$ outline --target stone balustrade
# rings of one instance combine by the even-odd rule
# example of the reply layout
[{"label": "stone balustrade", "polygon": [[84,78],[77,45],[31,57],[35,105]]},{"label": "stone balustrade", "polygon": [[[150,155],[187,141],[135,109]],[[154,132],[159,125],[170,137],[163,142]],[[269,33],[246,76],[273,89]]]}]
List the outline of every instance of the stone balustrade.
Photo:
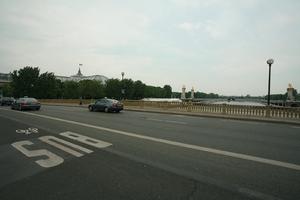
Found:
[{"label": "stone balustrade", "polygon": [[131,101],[124,101],[125,107],[132,107],[144,109],[150,108],[157,109],[185,112],[202,113],[217,114],[226,115],[241,116],[258,117],[275,118],[292,119],[296,119],[300,120],[300,109],[298,108],[279,107],[249,106],[232,105],[220,104],[208,104],[188,102],[165,102]]},{"label": "stone balustrade", "polygon": [[[125,108],[130,108],[159,110],[181,112],[197,113],[210,114],[227,115],[234,116],[255,117],[266,118],[283,119],[287,119],[300,120],[300,108],[283,107],[251,106],[232,105],[220,104],[208,104],[192,102],[162,102],[148,101],[128,100],[123,101]],[[39,101],[43,103],[64,104],[79,104],[80,100],[78,99],[43,99]],[[81,101],[83,105],[87,105],[95,100],[88,99],[88,100],[85,99]]]}]

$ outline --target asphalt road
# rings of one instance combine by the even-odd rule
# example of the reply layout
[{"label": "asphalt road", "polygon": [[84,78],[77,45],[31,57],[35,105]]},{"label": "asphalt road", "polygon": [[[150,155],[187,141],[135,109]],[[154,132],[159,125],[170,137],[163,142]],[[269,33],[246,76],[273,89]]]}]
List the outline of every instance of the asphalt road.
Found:
[{"label": "asphalt road", "polygon": [[151,113],[125,111],[121,113],[90,112],[86,109],[75,107],[51,106],[43,106],[40,111],[13,111],[6,107],[0,107],[0,199],[138,199],[300,199],[300,127],[292,125],[220,119]]}]

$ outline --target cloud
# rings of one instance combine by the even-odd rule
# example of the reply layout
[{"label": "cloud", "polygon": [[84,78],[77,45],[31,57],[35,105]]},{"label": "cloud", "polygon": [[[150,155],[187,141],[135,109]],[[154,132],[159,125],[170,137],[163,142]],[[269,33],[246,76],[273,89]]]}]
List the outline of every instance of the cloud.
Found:
[{"label": "cloud", "polygon": [[180,24],[179,23],[178,28],[183,30],[186,31],[190,32],[199,30],[201,28],[201,24],[200,23],[184,22]]},{"label": "cloud", "polygon": [[70,75],[77,72],[78,63],[83,63],[83,74],[103,74],[109,77],[120,77],[120,72],[124,70],[127,76],[154,85],[170,84],[176,92],[184,84],[191,89],[191,85],[202,91],[226,94],[240,94],[246,91],[252,95],[265,94],[265,87],[266,59],[272,56],[275,60],[273,75],[274,91],[279,92],[286,92],[284,88],[290,81],[296,88],[300,88],[299,70],[300,34],[300,1],[285,1],[233,0],[229,1],[215,0],[206,1],[194,0],[141,1],[137,0],[127,1],[76,1],[29,0],[25,1],[10,0],[0,2],[0,67],[2,72],[7,72],[26,65],[40,66],[42,71],[52,71],[60,75]]}]

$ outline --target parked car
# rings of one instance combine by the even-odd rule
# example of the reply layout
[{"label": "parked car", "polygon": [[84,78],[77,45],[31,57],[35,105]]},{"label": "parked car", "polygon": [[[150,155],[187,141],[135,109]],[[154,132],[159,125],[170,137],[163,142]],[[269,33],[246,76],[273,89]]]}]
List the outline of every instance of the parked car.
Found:
[{"label": "parked car", "polygon": [[96,100],[96,102],[88,106],[89,111],[96,111],[113,112],[121,112],[119,111],[123,110],[123,104],[120,102],[114,99],[103,98],[103,99]]},{"label": "parked car", "polygon": [[2,106],[6,105],[10,105],[16,100],[12,97],[1,97],[0,100],[0,105]]},{"label": "parked car", "polygon": [[33,98],[23,97],[25,98],[20,98],[15,101],[14,102],[11,106],[11,109],[16,109],[21,111],[22,110],[39,110],[41,108],[41,104],[40,103],[37,99]]}]

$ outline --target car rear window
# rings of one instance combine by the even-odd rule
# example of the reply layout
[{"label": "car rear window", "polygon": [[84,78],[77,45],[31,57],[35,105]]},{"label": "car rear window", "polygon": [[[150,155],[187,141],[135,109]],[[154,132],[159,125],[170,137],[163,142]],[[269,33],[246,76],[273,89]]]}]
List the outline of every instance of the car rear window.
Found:
[{"label": "car rear window", "polygon": [[118,103],[118,101],[116,100],[111,100],[113,99],[109,100],[110,102],[114,103]]},{"label": "car rear window", "polygon": [[25,101],[30,102],[36,102],[38,101],[34,98],[26,98]]}]

